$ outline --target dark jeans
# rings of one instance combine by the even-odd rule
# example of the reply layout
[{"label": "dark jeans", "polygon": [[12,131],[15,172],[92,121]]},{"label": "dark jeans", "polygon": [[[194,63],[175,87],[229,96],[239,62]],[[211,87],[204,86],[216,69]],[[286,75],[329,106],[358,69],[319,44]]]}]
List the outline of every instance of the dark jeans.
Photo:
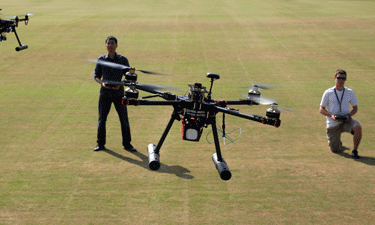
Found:
[{"label": "dark jeans", "polygon": [[122,141],[123,147],[131,142],[131,136],[130,129],[127,112],[127,108],[122,105],[122,97],[104,97],[100,96],[99,99],[99,105],[98,103],[99,113],[98,127],[97,138],[97,144],[100,146],[104,146],[106,143],[106,125],[107,117],[110,111],[112,103],[113,103],[118,114],[121,125],[122,135]]}]

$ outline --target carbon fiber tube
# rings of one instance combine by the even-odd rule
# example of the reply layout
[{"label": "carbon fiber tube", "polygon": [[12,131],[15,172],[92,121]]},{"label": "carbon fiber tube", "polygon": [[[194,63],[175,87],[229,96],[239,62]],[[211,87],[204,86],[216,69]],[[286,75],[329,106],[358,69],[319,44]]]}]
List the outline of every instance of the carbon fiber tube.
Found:
[{"label": "carbon fiber tube", "polygon": [[216,106],[214,107],[220,112],[243,118],[251,120],[265,124],[271,125],[277,127],[279,127],[281,123],[281,120],[277,118],[273,118],[265,117],[257,115],[250,115],[243,113],[227,109],[222,107]]}]

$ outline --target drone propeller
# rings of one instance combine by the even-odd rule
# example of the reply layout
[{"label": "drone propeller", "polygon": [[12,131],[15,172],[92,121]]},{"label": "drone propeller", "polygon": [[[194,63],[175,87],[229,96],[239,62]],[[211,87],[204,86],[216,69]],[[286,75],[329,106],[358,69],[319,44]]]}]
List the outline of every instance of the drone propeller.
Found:
[{"label": "drone propeller", "polygon": [[248,86],[242,87],[240,88],[247,89],[251,89],[255,87],[262,89],[272,89],[277,87],[277,86],[272,84],[258,83],[252,83],[253,86]]},{"label": "drone propeller", "polygon": [[[19,18],[19,16],[9,16],[5,18],[14,19]],[[26,13],[25,16],[26,17],[27,16],[31,16],[35,14]]]},{"label": "drone propeller", "polygon": [[145,91],[149,91],[151,92],[157,90],[172,90],[180,91],[184,90],[176,87],[163,85],[147,84],[139,84],[139,83],[135,86],[138,88]]},{"label": "drone propeller", "polygon": [[268,98],[264,98],[262,97],[258,99],[253,99],[253,101],[254,101],[261,105],[272,105],[270,106],[274,109],[276,109],[283,112],[288,112],[297,113],[297,112],[293,110],[282,106],[277,104],[275,100]]},{"label": "drone propeller", "polygon": [[[87,59],[87,61],[95,63],[106,66],[111,67],[117,69],[128,69],[133,68],[127,66],[115,63],[102,60],[99,60]],[[167,74],[166,74],[155,72],[145,70],[134,68],[137,71],[139,71],[146,74],[161,75],[169,75]]]},{"label": "drone propeller", "polygon": [[280,111],[284,112],[288,112],[298,114],[298,112],[294,110],[290,109],[286,107],[281,106],[276,103],[275,102],[272,106],[279,110]]},{"label": "drone propeller", "polygon": [[249,96],[245,99],[251,100],[259,104],[260,105],[270,105],[274,107],[272,108],[278,109],[280,111],[296,113],[298,113],[298,112],[288,108],[284,107],[280,105],[278,105],[277,100],[273,98],[263,97],[253,97]]},{"label": "drone propeller", "polygon": [[276,103],[276,99],[269,98],[265,97],[253,97],[255,98],[247,97],[261,105],[271,105]]},{"label": "drone propeller", "polygon": [[[148,84],[144,84],[136,83],[135,86],[136,88],[144,91],[153,92],[161,90],[181,90],[181,89],[171,86],[162,85]],[[110,81],[103,80],[103,84],[104,83],[107,85],[123,85],[127,86],[125,82],[121,81],[122,82]]]}]

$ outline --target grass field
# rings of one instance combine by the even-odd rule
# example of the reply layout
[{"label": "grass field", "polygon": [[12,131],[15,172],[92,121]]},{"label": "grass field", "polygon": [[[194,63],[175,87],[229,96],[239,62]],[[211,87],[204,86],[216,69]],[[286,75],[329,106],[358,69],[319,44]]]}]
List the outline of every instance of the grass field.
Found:
[{"label": "grass field", "polygon": [[[375,135],[374,79],[375,63],[375,1],[317,0],[262,0],[156,1],[152,0],[104,1],[10,0],[1,0],[2,17],[30,13],[34,14],[27,26],[20,24],[17,31],[22,43],[29,45],[29,49],[19,52],[13,50],[18,44],[13,34],[7,34],[8,41],[0,43],[0,91],[0,224],[283,224],[372,224],[375,217],[375,150],[373,146]],[[106,53],[104,41],[108,35],[115,35],[119,41],[118,53],[127,56],[132,66],[173,75],[171,76],[151,76],[139,74],[138,82],[170,85],[185,89],[196,81],[208,86],[207,72],[220,73],[221,79],[216,82],[213,90],[215,99],[240,99],[247,90],[238,88],[256,82],[277,84],[277,89],[263,91],[262,95],[276,97],[280,105],[296,110],[297,114],[284,112],[281,116],[281,127],[275,128],[239,118],[227,116],[227,129],[242,128],[243,134],[235,145],[222,145],[222,153],[232,173],[230,181],[221,180],[211,160],[215,147],[206,142],[205,138],[210,129],[205,129],[200,143],[181,141],[179,122],[175,123],[161,150],[161,169],[157,172],[149,171],[147,160],[147,144],[158,142],[172,112],[172,107],[128,107],[134,146],[139,150],[134,154],[122,150],[120,127],[114,107],[110,113],[107,125],[107,151],[92,152],[96,145],[97,109],[99,86],[93,79],[94,64],[85,61]],[[349,72],[346,85],[354,90],[360,102],[359,111],[355,117],[362,125],[364,134],[359,150],[362,159],[351,160],[349,149],[339,156],[329,152],[325,132],[325,119],[318,111],[323,91],[334,85],[333,74],[339,67]],[[265,115],[267,106],[252,107],[238,106],[242,113]],[[342,138],[345,147],[352,148],[351,135],[345,133]]]}]

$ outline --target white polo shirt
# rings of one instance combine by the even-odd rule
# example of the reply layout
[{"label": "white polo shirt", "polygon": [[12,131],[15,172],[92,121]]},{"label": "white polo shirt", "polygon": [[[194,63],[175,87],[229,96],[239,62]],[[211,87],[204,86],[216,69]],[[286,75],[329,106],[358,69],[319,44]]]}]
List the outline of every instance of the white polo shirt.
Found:
[{"label": "white polo shirt", "polygon": [[[345,87],[345,91],[340,91],[336,89],[337,96],[336,97],[335,91],[335,87],[333,87],[328,89],[324,92],[320,105],[321,106],[326,107],[326,110],[330,113],[336,115],[336,114],[340,114],[340,106],[339,102],[342,98],[341,109],[341,114],[349,114],[351,110],[350,106],[353,107],[353,106],[357,106],[359,103],[357,98],[355,94],[352,89]],[[331,128],[336,126],[340,124],[340,122],[334,120],[330,118],[332,117],[327,116],[327,128]],[[344,92],[344,97],[343,95],[342,97],[343,93]]]}]

